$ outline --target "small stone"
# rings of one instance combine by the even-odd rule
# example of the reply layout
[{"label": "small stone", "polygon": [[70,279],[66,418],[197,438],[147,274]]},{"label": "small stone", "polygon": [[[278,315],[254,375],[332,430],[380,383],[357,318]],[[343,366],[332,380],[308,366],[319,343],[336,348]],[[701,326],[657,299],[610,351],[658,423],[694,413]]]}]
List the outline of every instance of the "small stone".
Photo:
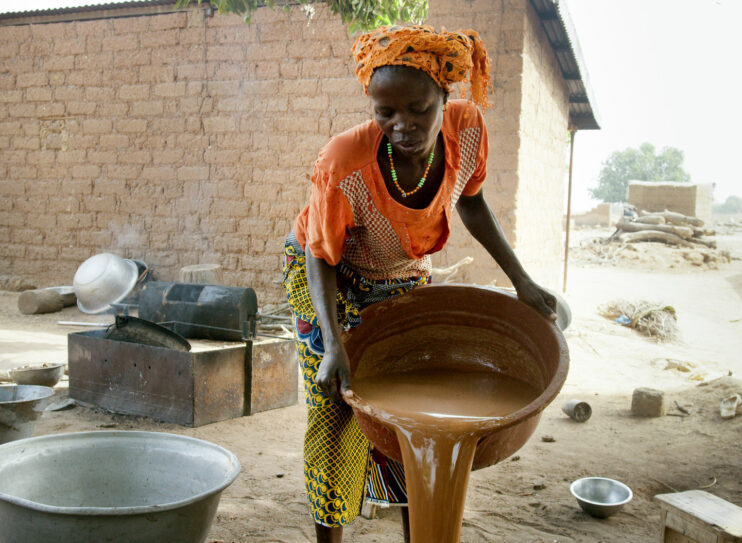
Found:
[{"label": "small stone", "polygon": [[542,482],[540,482],[533,485],[533,489],[539,491],[539,490],[543,490],[546,488],[546,484]]},{"label": "small stone", "polygon": [[544,442],[551,443],[556,441],[554,437],[550,435],[545,435],[541,437],[542,442]]},{"label": "small stone", "polygon": [[522,458],[518,455],[514,455],[516,456],[511,457],[510,461],[515,462],[520,460]]},{"label": "small stone", "polygon": [[277,473],[276,476],[276,478],[282,478],[284,477],[284,473]]},{"label": "small stone", "polygon": [[638,388],[633,391],[631,410],[632,415],[640,417],[659,417],[665,415],[664,392],[659,390],[648,388]]}]

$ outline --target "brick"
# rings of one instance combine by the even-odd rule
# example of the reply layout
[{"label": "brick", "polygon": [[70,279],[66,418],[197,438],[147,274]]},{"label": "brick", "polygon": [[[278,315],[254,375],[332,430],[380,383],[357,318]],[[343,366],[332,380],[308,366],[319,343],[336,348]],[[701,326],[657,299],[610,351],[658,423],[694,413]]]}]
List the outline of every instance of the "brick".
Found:
[{"label": "brick", "polygon": [[139,41],[139,35],[126,34],[128,35],[115,34],[115,35],[104,37],[102,44],[103,49],[109,51],[131,51],[139,49],[140,46]]},{"label": "brick", "polygon": [[0,103],[17,103],[22,101],[23,97],[23,92],[20,90],[12,90],[0,92]]},{"label": "brick", "polygon": [[118,90],[118,98],[125,101],[138,100],[145,100],[149,98],[150,89],[150,85],[140,84],[142,85],[122,85]]},{"label": "brick", "polygon": [[177,68],[177,79],[187,81],[204,79],[206,76],[206,65],[202,63],[196,63],[194,64],[180,64]]},{"label": "brick", "polygon": [[82,21],[75,22],[75,34],[79,37],[86,36],[84,37],[93,36],[104,37],[112,34],[113,30],[113,26],[112,19],[98,19],[100,20]]},{"label": "brick", "polygon": [[[3,71],[12,74],[19,74],[28,73],[33,71],[33,58],[29,56],[30,57],[14,57],[6,59],[3,63]],[[4,29],[8,27],[3,27]]]},{"label": "brick", "polygon": [[177,169],[177,181],[200,181],[209,179],[209,166],[189,166],[187,167],[181,167]]},{"label": "brick", "polygon": [[139,67],[139,82],[166,82],[175,80],[174,70],[174,66],[165,66],[155,65],[151,66],[148,65]]},{"label": "brick", "polygon": [[301,64],[300,65],[300,61],[292,59],[287,59],[279,63],[279,74],[282,79],[291,79],[299,77]]},{"label": "brick", "polygon": [[100,174],[100,167],[96,165],[88,164],[79,164],[72,167],[72,175],[73,179],[92,179],[98,177]]},{"label": "brick", "polygon": [[644,417],[657,417],[664,416],[665,412],[664,397],[664,392],[659,390],[648,388],[638,388],[633,391],[631,409],[632,415]]},{"label": "brick", "polygon": [[153,164],[173,164],[181,161],[185,153],[185,151],[181,149],[168,149],[164,150],[155,150],[152,152]]},{"label": "brick", "polygon": [[36,113],[36,105],[32,104],[24,103],[17,104],[12,104],[8,106],[8,115],[11,117],[34,117]]},{"label": "brick", "polygon": [[177,12],[179,13],[174,13],[152,16],[149,25],[150,30],[163,30],[177,28],[186,28],[188,19],[186,12]]},{"label": "brick", "polygon": [[21,123],[18,121],[5,121],[0,123],[0,134],[5,135],[14,135],[18,133],[21,129]]},{"label": "brick", "polygon": [[146,101],[140,101],[132,102],[131,107],[131,115],[136,116],[148,116],[159,115],[163,114],[164,104],[162,100],[148,100]]},{"label": "brick", "polygon": [[110,151],[95,150],[91,149],[92,150],[88,150],[87,157],[88,162],[91,164],[101,165],[102,164],[112,164],[116,162],[118,158],[117,153]]},{"label": "brick", "polygon": [[115,212],[116,210],[117,199],[115,195],[103,195],[99,194],[87,197],[83,202],[85,211],[94,212]]},{"label": "brick", "polygon": [[102,75],[100,70],[86,70],[76,69],[68,74],[66,81],[69,85],[86,86],[100,86],[103,80]]},{"label": "brick", "polygon": [[68,114],[73,115],[91,115],[95,112],[96,108],[96,104],[89,102],[82,101],[80,102],[70,102],[66,104],[66,110]]},{"label": "brick", "polygon": [[16,75],[16,85],[18,88],[35,87],[40,87],[48,84],[48,75],[44,72],[33,72],[29,73],[24,73]]},{"label": "brick", "polygon": [[240,94],[240,81],[208,81],[206,84],[206,92],[211,96],[234,96]]},{"label": "brick", "polygon": [[168,166],[157,166],[153,167],[144,167],[141,175],[142,179],[153,181],[161,181],[168,182],[175,179],[175,168]]},{"label": "brick", "polygon": [[[284,40],[280,42],[270,42],[266,44],[262,43],[249,46],[246,48],[244,56],[245,60],[261,62],[267,60],[284,60],[287,56],[287,44]],[[227,61],[231,59],[223,59]]]},{"label": "brick", "polygon": [[28,153],[28,158],[29,162],[37,166],[44,165],[54,164],[56,161],[56,153],[52,150],[43,149],[43,150],[34,151]]},{"label": "brick", "polygon": [[119,161],[123,164],[150,164],[152,159],[150,151],[140,150],[138,151],[131,151],[121,155]]},{"label": "brick", "polygon": [[137,17],[118,18],[113,19],[113,30],[115,34],[124,34],[139,33],[147,31],[149,27],[150,16],[141,16]]},{"label": "brick", "polygon": [[107,119],[87,119],[82,121],[82,127],[83,133],[88,134],[106,134],[111,132],[113,127],[112,121]]},{"label": "brick", "polygon": [[100,136],[100,148],[116,148],[121,149],[125,148],[129,146],[129,136],[122,134],[105,134]]},{"label": "brick", "polygon": [[51,71],[70,70],[74,69],[74,55],[51,55],[43,59],[43,66],[46,71]]},{"label": "brick", "polygon": [[84,92],[83,88],[74,86],[66,86],[62,87],[58,87],[54,89],[54,99],[58,101],[79,101],[83,100]]},{"label": "brick", "polygon": [[232,132],[236,131],[236,123],[234,117],[208,117],[202,119],[204,130],[208,133],[215,133]]},{"label": "brick", "polygon": [[[113,65],[117,72],[120,68],[130,68],[148,65],[152,62],[151,55],[151,50],[147,49],[141,50],[117,52],[114,55]],[[135,76],[129,80],[132,81],[136,81]]]},{"label": "brick", "polygon": [[178,97],[185,96],[186,90],[186,82],[182,81],[176,82],[160,83],[153,86],[152,91],[153,95],[163,97]]},{"label": "brick", "polygon": [[341,77],[350,75],[350,62],[343,59],[327,58],[325,59],[302,59],[301,76],[307,78],[316,77],[319,73],[324,77]]},{"label": "brick", "polygon": [[178,31],[173,29],[171,30],[165,30],[151,31],[143,33],[138,37],[142,48],[155,48],[159,49],[163,47],[173,46],[178,43]]},{"label": "brick", "polygon": [[75,70],[87,70],[91,71],[102,70],[110,67],[113,63],[113,52],[102,52],[98,53],[87,53],[75,56]]}]

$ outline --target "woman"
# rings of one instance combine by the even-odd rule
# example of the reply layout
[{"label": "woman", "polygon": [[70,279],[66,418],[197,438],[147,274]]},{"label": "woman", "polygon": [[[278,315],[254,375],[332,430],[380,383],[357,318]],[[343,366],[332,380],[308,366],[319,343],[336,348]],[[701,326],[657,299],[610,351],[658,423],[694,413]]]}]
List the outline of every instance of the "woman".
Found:
[{"label": "woman", "polygon": [[[342,527],[358,516],[365,492],[372,501],[406,505],[403,466],[371,451],[348,406],[342,401],[341,390],[349,386],[348,359],[341,341],[341,330],[360,324],[360,309],[430,281],[431,255],[444,247],[455,207],[469,232],[484,246],[511,279],[519,298],[553,319],[554,298],[531,281],[515,256],[482,194],[488,148],[486,126],[476,104],[486,108],[489,83],[489,58],[476,32],[435,32],[431,27],[382,27],[357,39],[353,48],[358,78],[371,100],[374,118],[331,139],[315,163],[310,201],[296,220],[285,246],[284,285],[294,317],[299,361],[303,372],[308,408],[308,426],[304,443],[305,479],[318,541],[342,541]],[[451,83],[468,82],[472,101],[448,100]],[[404,507],[405,539],[409,537]]]}]

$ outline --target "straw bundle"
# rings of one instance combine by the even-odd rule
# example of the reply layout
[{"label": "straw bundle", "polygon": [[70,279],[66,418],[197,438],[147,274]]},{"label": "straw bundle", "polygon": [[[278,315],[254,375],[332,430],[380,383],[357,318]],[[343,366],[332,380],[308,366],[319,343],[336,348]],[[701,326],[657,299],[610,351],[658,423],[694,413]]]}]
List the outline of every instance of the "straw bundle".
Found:
[{"label": "straw bundle", "polygon": [[672,341],[677,337],[678,331],[676,312],[673,306],[644,301],[632,302],[625,300],[617,300],[603,305],[599,309],[599,313],[604,317],[615,320],[622,316],[627,317],[630,321],[627,325],[645,335],[655,338],[659,341]]}]

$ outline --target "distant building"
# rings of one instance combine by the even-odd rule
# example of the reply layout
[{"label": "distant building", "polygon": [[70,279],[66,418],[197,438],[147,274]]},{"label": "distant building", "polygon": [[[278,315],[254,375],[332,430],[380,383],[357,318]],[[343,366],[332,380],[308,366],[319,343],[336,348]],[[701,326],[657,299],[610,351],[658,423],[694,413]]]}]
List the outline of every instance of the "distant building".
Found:
[{"label": "distant building", "polygon": [[697,217],[705,222],[709,222],[711,218],[714,184],[695,184],[679,182],[663,182],[629,181],[628,194],[628,202],[641,210],[655,212],[667,210]]}]

